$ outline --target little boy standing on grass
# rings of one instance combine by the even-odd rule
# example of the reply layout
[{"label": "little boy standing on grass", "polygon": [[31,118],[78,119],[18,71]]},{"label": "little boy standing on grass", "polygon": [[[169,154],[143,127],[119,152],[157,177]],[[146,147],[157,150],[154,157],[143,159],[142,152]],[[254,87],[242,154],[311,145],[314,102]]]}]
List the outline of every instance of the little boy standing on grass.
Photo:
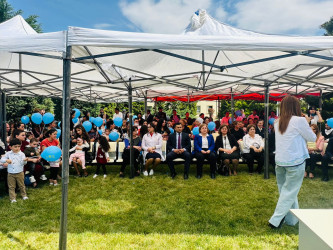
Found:
[{"label": "little boy standing on grass", "polygon": [[15,138],[10,141],[9,146],[11,147],[11,151],[7,152],[1,159],[2,164],[3,163],[8,163],[8,177],[9,197],[12,203],[18,202],[16,200],[16,195],[15,190],[16,186],[16,182],[20,190],[21,195],[24,201],[28,199],[26,192],[24,181],[24,174],[23,170],[24,166],[27,162],[27,159],[24,154],[20,149],[21,145],[21,141],[19,139]]}]

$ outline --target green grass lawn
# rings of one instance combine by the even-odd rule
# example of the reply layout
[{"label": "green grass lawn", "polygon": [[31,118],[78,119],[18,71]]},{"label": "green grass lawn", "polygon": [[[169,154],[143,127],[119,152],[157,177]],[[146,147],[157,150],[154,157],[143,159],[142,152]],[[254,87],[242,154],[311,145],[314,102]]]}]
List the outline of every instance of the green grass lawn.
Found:
[{"label": "green grass lawn", "polygon": [[[133,179],[118,179],[119,166],[108,166],[108,176],[105,180],[101,175],[94,180],[91,175],[86,178],[76,178],[70,176],[68,214],[68,249],[162,249],[296,249],[298,245],[298,227],[285,226],[277,231],[270,229],[266,224],[274,210],[278,195],[275,179],[273,174],[267,181],[260,175],[248,175],[246,166],[241,166],[238,176],[225,177],[219,176],[214,181],[208,177],[209,165],[204,166],[206,173],[200,181],[195,178],[195,165],[191,165],[190,180],[184,181],[182,177],[182,165],[177,166],[179,174],[174,181],[167,175],[168,167],[163,164],[153,177],[141,177]],[[41,188],[28,190],[29,200],[24,201],[18,196],[18,204],[10,204],[8,196],[0,200],[0,249],[57,249],[60,216],[61,186],[51,187],[45,185]],[[327,183],[320,181],[320,170],[315,180],[305,179],[299,197],[301,208],[333,208],[333,200],[333,180]],[[96,167],[89,167],[89,172],[93,173]]]}]

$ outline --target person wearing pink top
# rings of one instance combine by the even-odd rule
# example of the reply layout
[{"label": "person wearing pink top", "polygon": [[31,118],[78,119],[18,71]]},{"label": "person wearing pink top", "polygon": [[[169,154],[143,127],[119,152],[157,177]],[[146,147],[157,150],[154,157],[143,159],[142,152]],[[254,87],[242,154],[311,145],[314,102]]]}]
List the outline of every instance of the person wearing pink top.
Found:
[{"label": "person wearing pink top", "polygon": [[317,137],[315,144],[308,144],[308,149],[310,157],[306,161],[306,167],[304,175],[305,179],[308,175],[310,179],[314,179],[314,172],[316,164],[317,161],[321,161],[323,154],[324,156],[324,150],[323,152],[325,139],[321,134],[317,125],[313,124],[312,123],[311,128],[316,135]]},{"label": "person wearing pink top", "polygon": [[223,124],[227,124],[228,126],[229,122],[229,118],[230,120],[229,113],[230,112],[226,112],[225,115],[226,116],[221,119],[221,126]]},{"label": "person wearing pink top", "polygon": [[253,110],[251,115],[249,115],[248,119],[254,119],[252,120],[257,119],[259,120],[259,116],[257,114],[257,110]]},{"label": "person wearing pink top", "polygon": [[270,120],[271,118],[278,119],[278,115],[277,117],[274,111],[271,111],[271,113],[268,119]]}]

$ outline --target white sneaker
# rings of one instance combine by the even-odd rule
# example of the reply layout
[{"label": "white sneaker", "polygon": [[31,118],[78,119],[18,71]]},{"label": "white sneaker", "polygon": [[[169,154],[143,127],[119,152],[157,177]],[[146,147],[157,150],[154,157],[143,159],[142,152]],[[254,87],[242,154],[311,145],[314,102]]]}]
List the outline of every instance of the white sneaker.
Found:
[{"label": "white sneaker", "polygon": [[26,196],[21,199],[25,200],[30,199]]},{"label": "white sneaker", "polygon": [[52,186],[55,184],[52,182],[50,182],[49,185]]},{"label": "white sneaker", "polygon": [[154,172],[152,168],[149,173],[150,176],[154,175]]},{"label": "white sneaker", "polygon": [[146,176],[148,176],[148,172],[146,171],[144,171],[143,175]]},{"label": "white sneaker", "polygon": [[96,174],[94,174],[93,178],[95,178],[99,175]]},{"label": "white sneaker", "polygon": [[105,174],[102,176],[105,178],[108,176]]},{"label": "white sneaker", "polygon": [[14,199],[15,200],[11,200],[11,203],[15,203],[18,202]]},{"label": "white sneaker", "polygon": [[46,181],[47,179],[45,175],[42,175],[40,178],[41,180]]},{"label": "white sneaker", "polygon": [[52,184],[55,186],[56,186],[59,184],[57,183]]},{"label": "white sneaker", "polygon": [[37,182],[36,181],[35,179],[34,176],[30,176],[29,179],[31,183]]}]

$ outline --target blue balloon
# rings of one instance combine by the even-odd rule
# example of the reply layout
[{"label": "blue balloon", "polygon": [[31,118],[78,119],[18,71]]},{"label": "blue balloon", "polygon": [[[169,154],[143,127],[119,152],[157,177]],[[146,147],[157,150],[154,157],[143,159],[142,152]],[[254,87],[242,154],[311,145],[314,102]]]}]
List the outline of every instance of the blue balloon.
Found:
[{"label": "blue balloon", "polygon": [[79,109],[75,108],[73,109],[75,112],[75,117],[73,118],[79,118],[81,113]]},{"label": "blue balloon", "polygon": [[333,118],[329,118],[327,121],[327,125],[331,128],[333,128]]},{"label": "blue balloon", "polygon": [[101,136],[103,134],[103,130],[98,130],[98,132]]},{"label": "blue balloon", "polygon": [[209,131],[214,131],[216,127],[216,126],[215,122],[210,122],[209,121],[208,126]]},{"label": "blue balloon", "polygon": [[91,122],[87,121],[83,122],[82,126],[84,127],[87,132],[88,132],[92,129],[92,125]]},{"label": "blue balloon", "polygon": [[196,128],[192,128],[194,129],[192,131],[193,135],[199,135],[199,127],[194,127]]},{"label": "blue balloon", "polygon": [[109,135],[109,139],[112,141],[117,141],[119,137],[119,134],[116,132],[111,132]]},{"label": "blue balloon", "polygon": [[72,120],[75,125],[78,121],[78,118],[73,118]]},{"label": "blue balloon", "polygon": [[119,117],[117,117],[114,119],[114,123],[117,127],[121,127],[122,125],[123,120]]},{"label": "blue balloon", "polygon": [[238,110],[234,113],[238,116],[241,116],[242,114],[243,113],[239,110]]},{"label": "blue balloon", "polygon": [[30,122],[30,118],[27,116],[22,116],[21,118],[21,122],[24,124],[28,124]]},{"label": "blue balloon", "polygon": [[42,120],[42,115],[39,113],[36,113],[32,114],[31,118],[32,122],[33,122],[38,125],[41,124]]},{"label": "blue balloon", "polygon": [[52,123],[54,119],[54,115],[50,113],[46,113],[44,114],[42,119],[43,119],[44,124],[48,124]]},{"label": "blue balloon", "polygon": [[173,134],[174,133],[174,129],[173,128],[169,128],[170,132],[170,134]]},{"label": "blue balloon", "polygon": [[89,120],[92,124],[95,118],[93,117],[89,117]]},{"label": "blue balloon", "polygon": [[61,121],[58,122],[58,127],[61,128]]},{"label": "blue balloon", "polygon": [[132,118],[132,119],[136,119],[137,117],[137,115],[133,115]]},{"label": "blue balloon", "polygon": [[96,117],[93,122],[94,122],[94,124],[98,127],[100,127],[103,123],[103,119],[100,117]]},{"label": "blue balloon", "polygon": [[52,146],[45,148],[41,155],[41,157],[47,161],[56,161],[61,157],[62,153],[60,148],[56,146]]},{"label": "blue balloon", "polygon": [[275,119],[276,118],[270,118],[269,120],[269,124],[272,125],[274,125]]},{"label": "blue balloon", "polygon": [[57,129],[57,134],[56,138],[59,139],[61,135],[61,130],[59,129]]}]

